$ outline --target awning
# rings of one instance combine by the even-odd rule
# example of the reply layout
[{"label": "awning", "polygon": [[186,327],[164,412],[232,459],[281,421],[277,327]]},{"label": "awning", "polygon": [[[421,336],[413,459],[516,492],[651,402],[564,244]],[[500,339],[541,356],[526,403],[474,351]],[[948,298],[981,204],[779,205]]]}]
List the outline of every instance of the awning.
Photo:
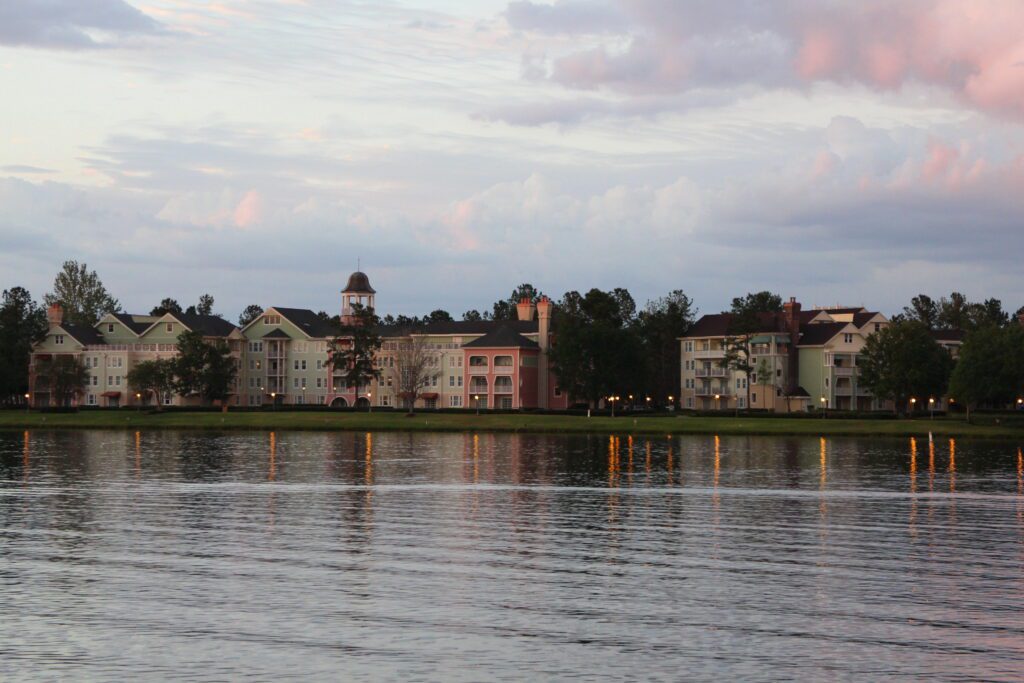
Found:
[{"label": "awning", "polygon": [[426,393],[420,394],[420,398],[427,400],[435,400],[439,398],[439,394],[436,392],[430,392]]},{"label": "awning", "polygon": [[105,398],[118,398],[121,396],[121,392],[115,391],[102,392],[101,396]]}]

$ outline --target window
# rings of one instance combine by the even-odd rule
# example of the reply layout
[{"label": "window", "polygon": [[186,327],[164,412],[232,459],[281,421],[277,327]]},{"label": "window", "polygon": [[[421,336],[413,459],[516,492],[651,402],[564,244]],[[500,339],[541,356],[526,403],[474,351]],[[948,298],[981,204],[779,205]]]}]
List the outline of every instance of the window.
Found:
[{"label": "window", "polygon": [[459,388],[463,387],[463,376],[459,375],[457,378],[457,384]]},{"label": "window", "polygon": [[455,385],[455,376],[450,374],[449,379],[449,387],[454,387]]},{"label": "window", "polygon": [[173,323],[169,322],[165,324],[165,330],[168,334],[173,332]]},{"label": "window", "polygon": [[853,334],[851,333],[844,333],[843,337],[844,339],[844,343],[849,344],[853,342]]},{"label": "window", "polygon": [[301,360],[300,363],[300,369],[304,371],[307,370],[307,361],[305,360]]},{"label": "window", "polygon": [[751,382],[755,384],[757,383],[757,374],[755,373],[754,372],[751,376]]},{"label": "window", "polygon": [[108,322],[107,327],[107,332],[109,333],[113,333],[114,331],[114,324]]},{"label": "window", "polygon": [[688,341],[684,342],[684,351],[687,352],[693,352],[693,350],[694,346],[692,341]]},{"label": "window", "polygon": [[825,386],[828,387],[830,383],[830,379],[826,377],[825,380]]},{"label": "window", "polygon": [[316,386],[318,389],[323,388],[323,378],[317,376],[316,381]]},{"label": "window", "polygon": [[297,405],[303,405],[304,400],[303,396],[300,395],[295,397],[294,404]]},{"label": "window", "polygon": [[173,401],[172,395],[170,392],[166,392],[163,397],[163,401],[164,405],[168,406],[172,404],[172,399]]},{"label": "window", "polygon": [[380,395],[380,406],[391,406],[391,399],[390,395]]},{"label": "window", "polygon": [[514,390],[511,376],[500,376],[495,378],[494,387],[494,392],[506,393],[510,393]]},{"label": "window", "polygon": [[874,331],[877,332],[879,331],[881,326],[880,323],[876,323],[878,322],[874,323]]},{"label": "window", "polygon": [[513,367],[513,361],[512,356],[495,356],[494,363],[495,367]]},{"label": "window", "polygon": [[454,408],[458,408],[462,407],[463,403],[463,397],[460,395],[454,395],[449,397],[449,406]]},{"label": "window", "polygon": [[562,391],[560,387],[556,386],[554,389],[553,393],[554,397],[561,397],[562,395]]},{"label": "window", "polygon": [[322,360],[317,360],[316,363],[316,369],[318,370],[322,370],[324,366],[324,361]]},{"label": "window", "polygon": [[98,383],[99,377],[96,375],[91,375],[90,378],[91,386],[98,386],[99,382]]},{"label": "window", "polygon": [[693,406],[693,398],[691,397],[686,399],[686,407],[688,408],[692,408]]},{"label": "window", "polygon": [[87,404],[93,406],[97,404],[96,395],[92,393],[90,393],[87,400]]},{"label": "window", "polygon": [[263,353],[263,341],[254,341],[249,343],[249,352],[254,353]]},{"label": "window", "polygon": [[280,325],[281,321],[281,317],[278,315],[264,315],[264,323],[267,325]]},{"label": "window", "polygon": [[107,386],[113,386],[113,376],[108,376],[107,379]]},{"label": "window", "polygon": [[435,375],[431,378],[431,386],[433,387],[437,387],[438,385],[438,377],[439,376]]},{"label": "window", "polygon": [[114,377],[116,386],[121,386],[122,382],[122,377],[119,375]]},{"label": "window", "polygon": [[779,367],[776,371],[776,377],[779,377],[779,379],[782,375],[782,369],[780,368]]},{"label": "window", "polygon": [[299,379],[300,378],[297,377],[293,378],[293,388],[299,388]]},{"label": "window", "polygon": [[64,343],[64,335],[55,335],[54,338],[54,343],[57,345],[63,345]]},{"label": "window", "polygon": [[757,401],[757,393],[755,392],[756,393],[752,393],[751,398],[752,403],[756,403]]},{"label": "window", "polygon": [[326,397],[323,395],[319,395],[317,399],[318,406],[319,405],[325,405],[326,403]]},{"label": "window", "polygon": [[470,356],[469,361],[470,367],[488,367],[488,361],[487,357],[483,356]]},{"label": "window", "polygon": [[306,390],[307,386],[307,380],[304,376],[302,379],[301,377],[301,388]]}]

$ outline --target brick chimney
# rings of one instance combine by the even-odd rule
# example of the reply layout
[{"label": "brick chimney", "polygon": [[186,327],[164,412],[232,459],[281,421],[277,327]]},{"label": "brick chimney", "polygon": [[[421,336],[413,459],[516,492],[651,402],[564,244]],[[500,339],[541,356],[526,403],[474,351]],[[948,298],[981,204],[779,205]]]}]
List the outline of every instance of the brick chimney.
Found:
[{"label": "brick chimney", "polygon": [[797,346],[800,334],[800,320],[801,304],[797,302],[795,297],[790,297],[789,301],[783,305],[783,316],[790,339],[787,357],[787,382],[786,391],[791,394],[798,386],[798,364],[799,360]]},{"label": "brick chimney", "polygon": [[523,297],[517,305],[517,316],[519,321],[529,321],[533,320],[535,309],[534,305],[529,298]]},{"label": "brick chimney", "polygon": [[58,304],[51,304],[47,310],[47,319],[50,324],[55,325],[60,325],[63,320],[63,308]]},{"label": "brick chimney", "polygon": [[538,407],[546,410],[549,406],[549,372],[550,372],[548,355],[550,339],[550,326],[552,310],[552,305],[547,296],[542,296],[538,301],[536,307],[538,318],[538,343],[540,347],[540,353],[538,373]]}]

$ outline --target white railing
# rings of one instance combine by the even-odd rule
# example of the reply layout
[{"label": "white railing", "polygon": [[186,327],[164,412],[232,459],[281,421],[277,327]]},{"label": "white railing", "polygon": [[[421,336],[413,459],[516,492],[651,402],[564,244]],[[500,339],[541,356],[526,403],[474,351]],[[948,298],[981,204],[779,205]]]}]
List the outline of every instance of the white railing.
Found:
[{"label": "white railing", "polygon": [[835,376],[840,377],[851,377],[855,374],[856,368],[852,367],[844,367],[834,366],[834,372]]},{"label": "white railing", "polygon": [[719,348],[719,349],[704,350],[694,351],[694,358],[719,358],[723,357],[725,353],[724,349]]}]

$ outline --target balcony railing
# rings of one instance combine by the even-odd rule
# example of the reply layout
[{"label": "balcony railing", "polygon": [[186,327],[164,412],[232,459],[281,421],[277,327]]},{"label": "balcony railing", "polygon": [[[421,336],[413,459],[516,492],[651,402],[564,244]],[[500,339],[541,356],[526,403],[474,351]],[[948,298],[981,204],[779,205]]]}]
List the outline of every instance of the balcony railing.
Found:
[{"label": "balcony railing", "polygon": [[717,388],[711,387],[703,387],[697,386],[694,393],[698,396],[711,397],[718,395],[723,399],[731,395],[729,387],[721,387]]},{"label": "balcony railing", "polygon": [[835,386],[834,389],[834,394],[837,396],[853,396],[853,390],[851,386]]},{"label": "balcony railing", "polygon": [[705,368],[701,367],[696,369],[696,377],[723,377],[727,376],[727,372],[726,368],[719,367]]},{"label": "balcony railing", "polygon": [[704,350],[698,350],[694,352],[694,357],[699,359],[704,358],[720,358],[724,356],[725,350],[721,348],[716,349]]},{"label": "balcony railing", "polygon": [[835,376],[840,377],[852,377],[856,371],[856,367],[850,367],[846,366],[842,367],[838,366],[834,366],[833,368]]}]

